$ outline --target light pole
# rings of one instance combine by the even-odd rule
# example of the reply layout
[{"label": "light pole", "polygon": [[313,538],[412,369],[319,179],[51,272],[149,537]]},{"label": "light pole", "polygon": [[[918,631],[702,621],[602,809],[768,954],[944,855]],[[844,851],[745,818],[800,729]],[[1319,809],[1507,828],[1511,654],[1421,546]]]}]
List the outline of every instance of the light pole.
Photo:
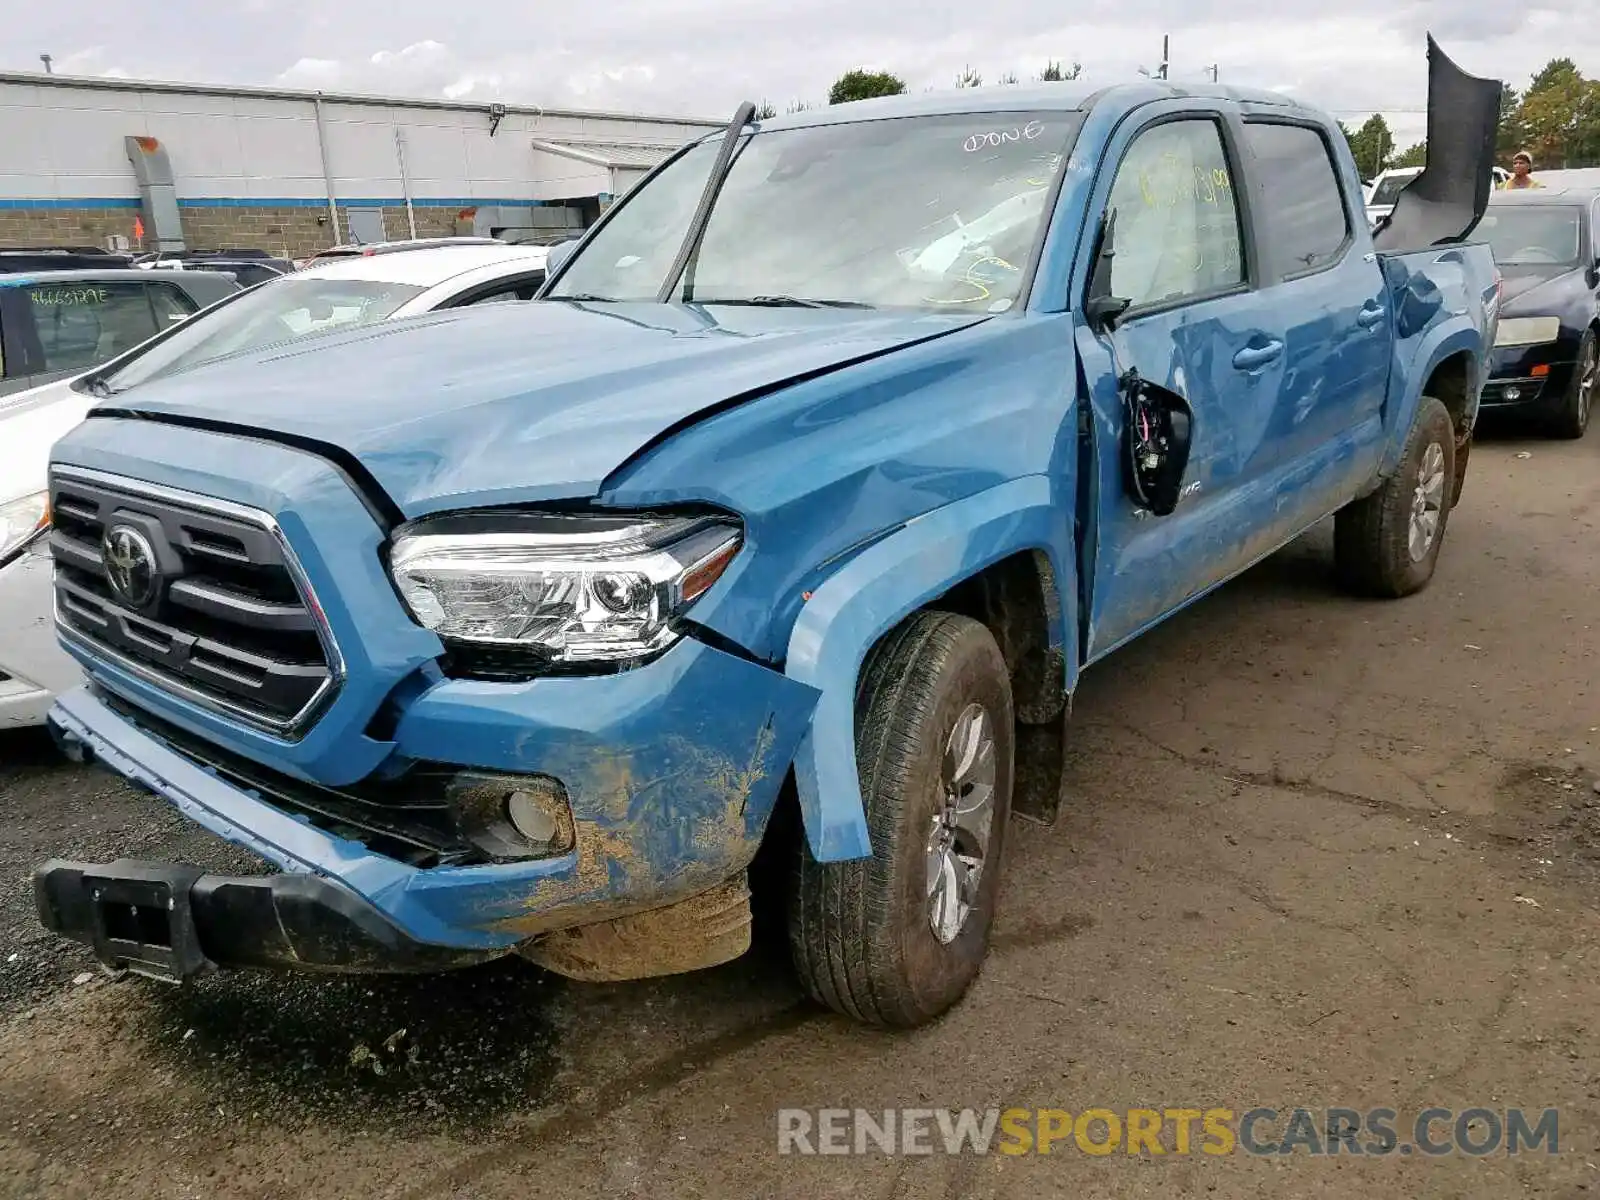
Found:
[{"label": "light pole", "polygon": [[44,68],[46,75],[53,74],[52,63],[52,55],[46,53],[39,56]]}]

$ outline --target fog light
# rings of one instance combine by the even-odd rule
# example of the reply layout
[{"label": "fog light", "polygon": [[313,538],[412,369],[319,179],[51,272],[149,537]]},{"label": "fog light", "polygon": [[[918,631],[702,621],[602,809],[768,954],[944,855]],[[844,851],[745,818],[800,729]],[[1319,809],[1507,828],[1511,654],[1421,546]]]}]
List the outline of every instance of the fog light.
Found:
[{"label": "fog light", "polygon": [[527,840],[535,845],[548,846],[556,841],[559,831],[557,820],[540,802],[538,797],[529,792],[520,790],[511,793],[506,802],[507,817],[514,828]]},{"label": "fog light", "polygon": [[559,780],[546,776],[467,773],[457,776],[447,791],[463,835],[484,852],[497,859],[521,859],[552,856],[570,851],[575,843],[574,823],[566,790]]},{"label": "fog light", "polygon": [[1522,398],[1522,390],[1518,387],[1512,386],[1504,389],[1503,395],[1504,399],[1510,402],[1516,402]]}]

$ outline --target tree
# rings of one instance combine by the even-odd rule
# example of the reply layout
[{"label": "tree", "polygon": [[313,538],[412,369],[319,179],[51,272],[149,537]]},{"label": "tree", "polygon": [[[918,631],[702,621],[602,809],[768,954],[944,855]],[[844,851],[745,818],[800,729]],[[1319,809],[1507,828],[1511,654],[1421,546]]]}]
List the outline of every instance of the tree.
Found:
[{"label": "tree", "polygon": [[775,107],[769,101],[763,100],[756,108],[754,116],[754,120],[759,121],[765,121],[773,118],[777,115]]},{"label": "tree", "polygon": [[1398,168],[1425,167],[1427,162],[1427,150],[1426,141],[1412,145],[1395,159],[1391,165]]},{"label": "tree", "polygon": [[1521,97],[1516,89],[1508,84],[1503,84],[1496,144],[1497,159],[1508,166],[1512,155],[1525,147],[1526,133],[1520,118]]},{"label": "tree", "polygon": [[1586,165],[1600,158],[1600,87],[1585,78],[1569,58],[1553,59],[1534,77],[1517,110],[1517,121],[1524,139],[1523,148],[1528,149],[1538,165],[1552,168]]},{"label": "tree", "polygon": [[984,81],[981,74],[968,65],[956,79],[956,88],[960,89],[980,87]]},{"label": "tree", "polygon": [[810,102],[802,100],[793,100],[787,106],[786,110],[787,114],[791,115],[811,110],[813,106]]},{"label": "tree", "polygon": [[1012,71],[1008,71],[1001,74],[997,80],[997,83],[1002,86],[1009,86],[1019,84],[1019,78],[1016,72]]},{"label": "tree", "polygon": [[1387,168],[1394,151],[1394,138],[1382,113],[1374,113],[1354,134],[1341,122],[1340,126],[1349,142],[1351,151],[1363,178],[1372,178]]},{"label": "tree", "polygon": [[1049,61],[1038,77],[1040,82],[1052,82],[1076,80],[1082,74],[1082,63],[1074,62],[1069,66],[1064,68],[1062,63],[1058,60]]},{"label": "tree", "polygon": [[845,73],[831,86],[828,103],[834,105],[869,98],[904,94],[907,89],[903,80],[888,72],[871,72],[864,69],[855,69]]}]

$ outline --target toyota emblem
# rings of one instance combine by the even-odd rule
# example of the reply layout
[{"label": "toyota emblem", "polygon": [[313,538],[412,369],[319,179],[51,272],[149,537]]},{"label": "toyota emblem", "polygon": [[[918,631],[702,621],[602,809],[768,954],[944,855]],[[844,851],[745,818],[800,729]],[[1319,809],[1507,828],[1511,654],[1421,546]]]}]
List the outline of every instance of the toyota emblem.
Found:
[{"label": "toyota emblem", "polygon": [[109,527],[102,539],[102,556],[106,577],[115,596],[126,605],[135,609],[145,609],[158,598],[161,588],[161,579],[155,552],[149,540],[141,530],[125,524]]}]

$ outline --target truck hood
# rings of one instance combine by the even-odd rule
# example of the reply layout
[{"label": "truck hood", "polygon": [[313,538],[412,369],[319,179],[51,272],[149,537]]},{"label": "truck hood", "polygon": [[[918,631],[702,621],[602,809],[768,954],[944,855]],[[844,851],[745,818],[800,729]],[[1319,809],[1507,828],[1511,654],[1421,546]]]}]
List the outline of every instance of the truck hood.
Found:
[{"label": "truck hood", "polygon": [[595,495],[609,474],[644,446],[702,414],[797,381],[976,324],[984,315],[547,301],[494,305],[409,319],[241,355],[130,389],[103,402],[94,411],[187,421],[271,436],[356,459],[407,518],[447,509]]}]

